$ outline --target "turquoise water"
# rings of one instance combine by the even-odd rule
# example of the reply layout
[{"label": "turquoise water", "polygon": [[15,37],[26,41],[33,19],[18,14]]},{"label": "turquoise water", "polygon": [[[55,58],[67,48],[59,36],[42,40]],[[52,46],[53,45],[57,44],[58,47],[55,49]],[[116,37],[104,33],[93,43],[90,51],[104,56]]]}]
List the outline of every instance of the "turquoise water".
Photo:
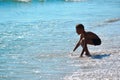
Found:
[{"label": "turquoise water", "polygon": [[[24,2],[12,0],[0,0],[0,80],[27,80],[25,79],[32,80],[63,80],[66,75],[70,75],[80,67],[74,66],[74,59],[70,57],[69,53],[71,52],[79,38],[75,32],[75,25],[79,23],[81,23],[85,25],[86,30],[90,30],[96,33],[102,38],[103,44],[99,47],[99,51],[102,51],[102,49],[115,48],[119,49],[120,40],[119,42],[118,39],[120,39],[119,29],[120,27],[120,0],[84,0],[80,1],[69,0],[63,1],[65,0],[47,0],[43,1],[33,0],[29,2]],[[93,50],[94,52],[94,48],[91,48],[91,52]]]}]

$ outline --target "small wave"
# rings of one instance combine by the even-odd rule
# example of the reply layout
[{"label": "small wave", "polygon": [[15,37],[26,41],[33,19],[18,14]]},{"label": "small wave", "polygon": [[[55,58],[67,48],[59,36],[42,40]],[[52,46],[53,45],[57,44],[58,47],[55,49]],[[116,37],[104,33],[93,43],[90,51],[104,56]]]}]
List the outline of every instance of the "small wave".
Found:
[{"label": "small wave", "polygon": [[106,20],[105,23],[111,23],[115,22],[120,21],[120,18],[114,18],[112,19]]},{"label": "small wave", "polygon": [[111,18],[113,19],[108,19],[101,22],[97,22],[96,25],[92,25],[95,27],[97,26],[101,26],[108,25],[109,23],[113,23],[119,21],[120,21],[120,18]]}]

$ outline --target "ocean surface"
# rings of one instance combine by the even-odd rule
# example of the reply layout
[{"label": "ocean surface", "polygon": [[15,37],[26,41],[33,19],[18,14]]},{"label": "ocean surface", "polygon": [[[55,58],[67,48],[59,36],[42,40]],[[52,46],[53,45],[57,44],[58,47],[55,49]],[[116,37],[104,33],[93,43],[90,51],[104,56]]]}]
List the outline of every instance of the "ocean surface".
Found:
[{"label": "ocean surface", "polygon": [[80,63],[74,61],[77,59],[81,59],[79,58],[78,58],[81,51],[81,47],[73,54],[76,56],[71,56],[70,54],[72,51],[79,38],[75,31],[75,25],[79,23],[82,23],[85,27],[86,31],[91,31],[96,33],[102,40],[102,45],[94,47],[95,46],[89,46],[91,54],[109,53],[106,51],[111,50],[120,51],[120,0],[0,0],[0,80],[61,80],[65,79],[65,76],[71,75],[71,74],[81,67],[77,66],[74,66]]}]

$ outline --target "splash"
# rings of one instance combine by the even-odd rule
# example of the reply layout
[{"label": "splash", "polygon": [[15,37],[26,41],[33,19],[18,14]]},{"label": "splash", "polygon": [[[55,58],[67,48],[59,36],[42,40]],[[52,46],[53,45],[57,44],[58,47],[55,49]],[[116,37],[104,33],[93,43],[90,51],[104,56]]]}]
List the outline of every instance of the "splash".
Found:
[{"label": "splash", "polygon": [[23,2],[28,3],[26,2],[31,2],[33,0],[0,0],[0,2]]}]

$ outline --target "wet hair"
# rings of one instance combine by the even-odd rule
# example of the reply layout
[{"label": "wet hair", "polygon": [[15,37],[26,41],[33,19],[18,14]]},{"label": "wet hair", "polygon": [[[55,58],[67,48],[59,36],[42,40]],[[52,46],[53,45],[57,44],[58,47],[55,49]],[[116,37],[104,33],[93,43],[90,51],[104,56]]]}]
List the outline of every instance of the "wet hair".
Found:
[{"label": "wet hair", "polygon": [[84,31],[84,27],[83,24],[77,24],[76,27],[76,29],[83,29]]}]

